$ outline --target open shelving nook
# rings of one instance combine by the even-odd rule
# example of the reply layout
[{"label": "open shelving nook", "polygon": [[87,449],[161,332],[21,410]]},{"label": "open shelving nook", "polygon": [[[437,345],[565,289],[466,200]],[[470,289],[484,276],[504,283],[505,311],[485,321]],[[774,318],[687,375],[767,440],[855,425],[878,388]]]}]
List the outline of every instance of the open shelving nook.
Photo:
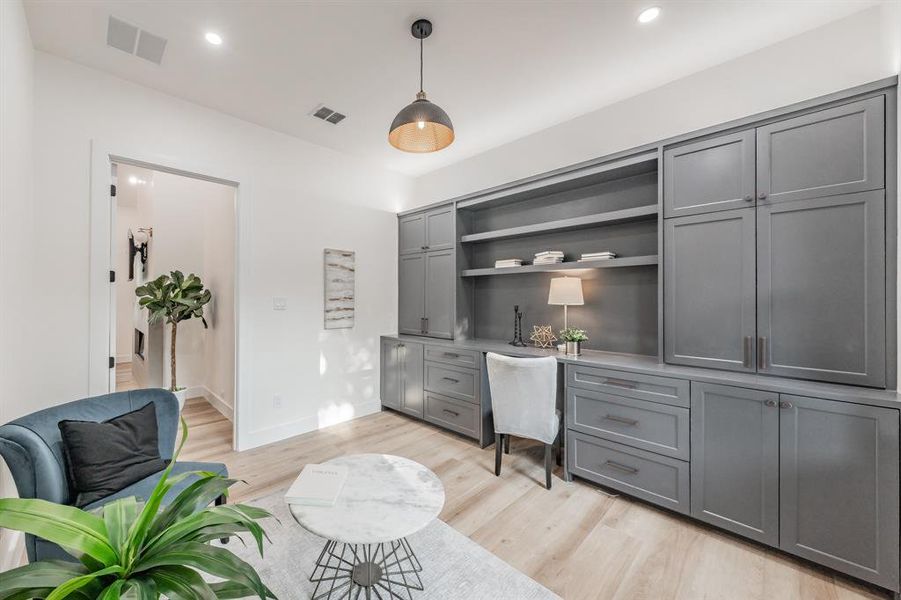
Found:
[{"label": "open shelving nook", "polygon": [[[498,339],[509,337],[513,305],[521,306],[526,331],[536,324],[551,324],[555,330],[562,327],[562,308],[546,304],[549,282],[552,277],[571,276],[582,278],[586,305],[569,307],[570,323],[596,334],[586,348],[658,356],[658,308],[659,200],[658,153],[657,149],[529,181],[458,201],[456,207],[458,287],[457,308],[458,333],[467,337]],[[564,263],[531,265],[535,253],[550,249],[564,252]],[[613,251],[617,258],[605,260],[579,261],[583,253]],[[495,268],[495,260],[518,258],[524,263],[521,267]]]}]

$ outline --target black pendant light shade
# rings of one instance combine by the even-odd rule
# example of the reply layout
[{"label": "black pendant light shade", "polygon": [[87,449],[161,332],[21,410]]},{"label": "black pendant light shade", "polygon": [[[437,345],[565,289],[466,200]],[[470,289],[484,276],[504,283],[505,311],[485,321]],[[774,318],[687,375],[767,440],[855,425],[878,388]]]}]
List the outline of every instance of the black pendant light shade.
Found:
[{"label": "black pendant light shade", "polygon": [[454,142],[454,132],[452,123],[448,115],[442,108],[428,100],[422,88],[422,40],[430,35],[432,28],[431,22],[421,18],[412,25],[412,35],[420,41],[420,90],[416,96],[416,100],[402,109],[394,119],[391,125],[388,138],[391,145],[405,152],[426,153],[441,150]]}]

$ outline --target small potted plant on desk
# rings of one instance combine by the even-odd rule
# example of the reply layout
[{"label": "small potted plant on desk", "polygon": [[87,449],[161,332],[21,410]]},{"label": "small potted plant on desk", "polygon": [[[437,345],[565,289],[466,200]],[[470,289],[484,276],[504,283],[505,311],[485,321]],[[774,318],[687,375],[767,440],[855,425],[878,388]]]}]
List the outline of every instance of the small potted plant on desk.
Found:
[{"label": "small potted plant on desk", "polygon": [[187,276],[176,270],[136,288],[135,293],[139,300],[139,305],[149,310],[149,320],[151,324],[163,321],[171,325],[170,355],[171,391],[175,394],[179,402],[179,409],[183,408],[187,391],[185,387],[179,388],[176,381],[176,347],[178,323],[194,318],[200,318],[205,329],[208,326],[203,313],[203,307],[211,301],[211,292],[205,289],[201,279],[193,273]]},{"label": "small potted plant on desk", "polygon": [[572,356],[579,356],[581,353],[581,343],[589,340],[584,330],[576,328],[570,328],[568,327],[560,331],[560,339],[564,341],[566,346],[566,354]]}]

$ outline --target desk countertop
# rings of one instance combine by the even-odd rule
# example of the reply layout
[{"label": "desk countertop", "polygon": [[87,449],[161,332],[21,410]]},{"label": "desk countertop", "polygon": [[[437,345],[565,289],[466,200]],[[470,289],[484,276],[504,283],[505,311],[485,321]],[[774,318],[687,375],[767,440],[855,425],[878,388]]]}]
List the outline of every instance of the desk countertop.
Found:
[{"label": "desk countertop", "polygon": [[572,357],[553,349],[544,349],[532,347],[515,347],[502,340],[475,339],[449,340],[409,335],[384,335],[383,338],[483,352],[494,352],[512,356],[530,357],[553,356],[561,363],[616,369],[651,375],[684,379],[701,382],[746,387],[779,393],[814,397],[877,406],[901,409],[901,397],[896,391],[817,382],[770,376],[673,365],[658,362],[657,357],[588,350],[583,350],[582,356]]}]

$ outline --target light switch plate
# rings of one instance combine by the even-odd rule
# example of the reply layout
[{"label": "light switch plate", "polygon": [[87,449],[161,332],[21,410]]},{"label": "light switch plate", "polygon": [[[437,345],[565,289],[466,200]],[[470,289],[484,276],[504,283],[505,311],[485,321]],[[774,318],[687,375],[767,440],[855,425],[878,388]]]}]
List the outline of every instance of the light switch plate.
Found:
[{"label": "light switch plate", "polygon": [[283,297],[273,297],[273,310],[280,311],[287,310],[287,298]]}]

